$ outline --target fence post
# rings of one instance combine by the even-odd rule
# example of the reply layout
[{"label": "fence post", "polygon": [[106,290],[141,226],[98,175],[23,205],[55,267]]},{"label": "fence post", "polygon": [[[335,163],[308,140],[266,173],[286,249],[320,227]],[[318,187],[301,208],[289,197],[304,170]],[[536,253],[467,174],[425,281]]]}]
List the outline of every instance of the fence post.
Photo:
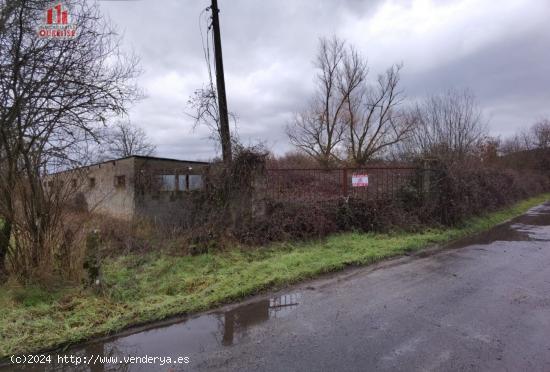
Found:
[{"label": "fence post", "polygon": [[347,168],[343,168],[342,184],[342,188],[343,196],[346,197],[348,196],[348,170]]},{"label": "fence post", "polygon": [[424,159],[422,165],[422,192],[425,197],[430,193],[431,185],[431,167],[430,162],[428,159]]}]

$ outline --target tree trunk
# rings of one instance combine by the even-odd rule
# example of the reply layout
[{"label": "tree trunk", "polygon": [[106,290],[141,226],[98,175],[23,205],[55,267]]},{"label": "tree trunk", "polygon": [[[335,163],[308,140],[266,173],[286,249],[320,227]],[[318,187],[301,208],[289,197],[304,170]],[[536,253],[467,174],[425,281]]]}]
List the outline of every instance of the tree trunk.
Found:
[{"label": "tree trunk", "polygon": [[7,276],[5,261],[8,250],[11,234],[11,222],[7,221],[3,221],[3,223],[0,229],[0,281]]}]

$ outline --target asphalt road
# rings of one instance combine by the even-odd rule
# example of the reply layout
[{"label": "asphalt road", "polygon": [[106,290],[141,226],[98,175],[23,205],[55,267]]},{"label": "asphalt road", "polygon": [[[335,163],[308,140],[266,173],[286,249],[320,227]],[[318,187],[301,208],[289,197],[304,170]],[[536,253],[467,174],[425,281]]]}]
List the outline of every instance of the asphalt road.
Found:
[{"label": "asphalt road", "polygon": [[221,371],[535,371],[550,371],[550,204],[532,209],[528,214],[488,232],[455,244],[449,249],[433,254],[398,259],[373,267],[356,269],[291,288],[285,291],[254,298],[249,301],[162,327],[86,345],[64,353],[85,356],[101,355],[116,356],[189,356],[190,363],[165,365],[153,364],[96,365],[82,370]]}]

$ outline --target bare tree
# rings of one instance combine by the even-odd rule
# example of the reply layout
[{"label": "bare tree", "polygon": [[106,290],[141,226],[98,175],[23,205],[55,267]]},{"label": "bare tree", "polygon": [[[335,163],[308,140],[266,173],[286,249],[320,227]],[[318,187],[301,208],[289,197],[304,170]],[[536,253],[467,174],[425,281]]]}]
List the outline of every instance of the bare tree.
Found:
[{"label": "bare tree", "polygon": [[523,131],[518,133],[511,137],[504,140],[500,147],[501,153],[505,155],[519,152],[532,149],[533,147],[533,142],[531,134],[529,131]]},{"label": "bare tree", "polygon": [[91,4],[84,0],[68,0],[63,3],[70,11],[71,22],[78,28],[73,38],[50,38],[37,36],[37,26],[44,23],[45,11],[53,4],[46,0],[5,0],[0,3],[2,11],[2,24],[0,28],[0,165],[0,216],[4,222],[2,236],[7,245],[0,246],[0,270],[3,270],[4,258],[9,248],[10,255],[26,265],[20,275],[27,275],[54,256],[54,240],[58,238],[61,209],[68,187],[55,188],[63,193],[54,192],[44,186],[44,174],[74,164],[76,159],[71,158],[72,149],[91,138],[96,138],[99,129],[109,116],[124,113],[126,105],[140,95],[132,81],[137,72],[137,59],[123,55],[120,51],[119,39],[111,26],[104,22],[96,3]]},{"label": "bare tree", "polygon": [[521,151],[522,147],[519,140],[519,136],[517,134],[512,137],[508,138],[507,138],[503,141],[499,149],[502,154],[506,155]]},{"label": "bare tree", "polygon": [[347,126],[348,132],[346,137],[350,159],[355,165],[364,165],[374,156],[381,153],[405,139],[411,134],[417,121],[408,118],[400,108],[403,101],[402,94],[399,87],[401,65],[394,65],[383,74],[378,76],[377,82],[374,86],[364,85],[352,91],[347,102]]},{"label": "bare tree", "polygon": [[[339,158],[336,150],[343,140],[345,116],[345,105],[350,92],[358,86],[359,82],[355,80],[350,82],[345,79],[344,72],[346,62],[352,63],[350,53],[354,52],[347,49],[345,42],[335,37],[329,39],[321,38],[318,53],[315,62],[315,66],[318,70],[316,77],[317,91],[310,105],[305,111],[296,114],[294,121],[287,128],[287,134],[292,144],[316,159],[324,166],[328,166]],[[356,78],[362,78],[360,73]]]},{"label": "bare tree", "polygon": [[[219,113],[219,108],[215,86],[212,84],[210,86],[195,90],[193,94],[188,100],[187,105],[190,110],[187,114],[189,116],[194,120],[194,125],[193,129],[197,129],[200,126],[204,126],[209,132],[209,139],[216,143],[218,149],[221,149],[222,140]],[[231,137],[232,147],[238,146],[240,142],[239,140],[237,128],[237,116],[234,112],[229,112],[229,117],[233,124],[234,128]]]},{"label": "bare tree", "polygon": [[550,119],[541,119],[528,129],[522,130],[517,133],[513,136],[505,141],[504,142],[501,148],[502,154],[509,154],[538,149],[546,149],[550,148]]},{"label": "bare tree", "polygon": [[467,90],[460,91],[450,90],[445,93],[429,97],[415,107],[410,114],[417,123],[412,135],[405,143],[406,152],[413,156],[435,157],[441,160],[450,162],[463,160],[468,156],[479,152],[483,142],[487,137],[486,125],[483,121],[482,114],[472,93]]},{"label": "bare tree", "polygon": [[550,119],[542,119],[533,125],[531,131],[535,148],[542,149],[550,149]]},{"label": "bare tree", "polygon": [[139,128],[128,121],[119,121],[112,127],[108,129],[105,138],[105,144],[107,156],[111,158],[120,158],[138,155],[148,156],[153,155],[156,150],[156,146],[150,141],[143,129]]},{"label": "bare tree", "polygon": [[296,115],[294,120],[287,128],[287,133],[292,144],[316,159],[325,167],[347,155],[348,160],[357,165],[363,165],[373,157],[407,136],[411,129],[411,123],[402,119],[398,109],[402,101],[402,92],[398,89],[401,65],[394,65],[378,78],[376,84],[372,85],[367,82],[369,73],[366,60],[359,54],[353,46],[347,46],[345,42],[334,37],[330,39],[321,39],[318,53],[315,65],[319,71],[316,77],[317,83],[317,92],[308,109]]}]

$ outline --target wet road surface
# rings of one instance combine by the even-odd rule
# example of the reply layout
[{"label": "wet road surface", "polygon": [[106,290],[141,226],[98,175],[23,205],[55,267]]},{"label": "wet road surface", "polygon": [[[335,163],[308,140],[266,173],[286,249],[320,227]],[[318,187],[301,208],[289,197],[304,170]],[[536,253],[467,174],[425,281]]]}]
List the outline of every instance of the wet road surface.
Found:
[{"label": "wet road surface", "polygon": [[[550,371],[550,204],[534,208],[525,215],[480,235],[463,240],[436,254],[402,258],[371,267],[352,270],[294,287],[279,293],[254,298],[246,302],[161,327],[88,344],[58,353],[89,358],[118,358],[89,365],[25,367],[26,371],[60,370],[103,371],[447,371]],[[150,364],[132,364],[121,358],[155,356],[188,357],[190,363]],[[0,370],[15,370],[13,365]]]}]

